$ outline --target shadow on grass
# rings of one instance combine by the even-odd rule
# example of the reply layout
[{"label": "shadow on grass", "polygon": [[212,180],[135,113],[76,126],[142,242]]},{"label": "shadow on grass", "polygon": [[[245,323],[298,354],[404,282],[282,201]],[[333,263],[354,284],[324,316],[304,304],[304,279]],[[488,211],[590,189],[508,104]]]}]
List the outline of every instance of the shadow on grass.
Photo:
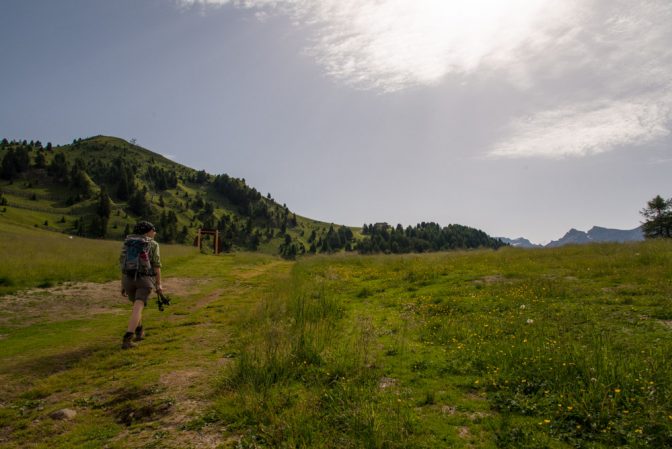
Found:
[{"label": "shadow on grass", "polygon": [[8,363],[0,369],[0,373],[4,373],[24,376],[29,377],[46,377],[70,369],[85,359],[99,351],[110,348],[103,346],[89,346],[70,351],[38,357],[32,358],[15,363]]}]

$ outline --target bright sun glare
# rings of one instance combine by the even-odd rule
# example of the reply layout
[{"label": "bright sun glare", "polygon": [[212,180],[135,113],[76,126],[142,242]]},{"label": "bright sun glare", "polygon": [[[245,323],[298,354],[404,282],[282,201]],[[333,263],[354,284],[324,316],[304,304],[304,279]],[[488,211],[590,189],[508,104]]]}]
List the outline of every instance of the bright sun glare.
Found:
[{"label": "bright sun glare", "polygon": [[579,4],[577,0],[302,0],[179,0],[186,4],[198,3],[216,5],[234,4],[238,6],[260,10],[259,17],[266,17],[262,12],[278,10],[286,12],[298,23],[314,25],[317,36],[310,50],[330,74],[351,84],[391,91],[417,84],[433,84],[449,73],[468,74],[482,67],[486,61],[492,65],[505,67],[518,59],[518,51],[522,48],[532,48],[547,41],[550,33],[564,22],[565,14]]},{"label": "bright sun glare", "polygon": [[396,1],[350,0],[323,0],[319,6],[310,8],[310,13],[326,26],[315,49],[332,75],[340,78],[355,79],[366,84],[376,79],[383,89],[394,90],[408,84],[434,82],[449,73],[469,73],[477,69],[486,59],[495,64],[506,64],[515,60],[517,50],[530,43],[543,41],[550,25],[557,23],[572,1],[544,0],[471,0],[467,1],[433,0]]}]

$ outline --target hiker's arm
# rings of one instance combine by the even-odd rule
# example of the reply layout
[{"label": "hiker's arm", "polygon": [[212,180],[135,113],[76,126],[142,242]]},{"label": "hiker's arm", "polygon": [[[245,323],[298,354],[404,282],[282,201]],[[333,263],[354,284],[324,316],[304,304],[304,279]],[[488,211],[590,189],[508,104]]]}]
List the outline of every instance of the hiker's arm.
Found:
[{"label": "hiker's arm", "polygon": [[156,290],[158,291],[162,291],[161,280],[161,268],[159,267],[155,267],[154,270],[155,276],[155,280]]},{"label": "hiker's arm", "polygon": [[155,276],[155,286],[157,291],[161,291],[161,269],[160,252],[158,243],[152,240],[151,244],[152,246],[150,252],[150,263]]}]

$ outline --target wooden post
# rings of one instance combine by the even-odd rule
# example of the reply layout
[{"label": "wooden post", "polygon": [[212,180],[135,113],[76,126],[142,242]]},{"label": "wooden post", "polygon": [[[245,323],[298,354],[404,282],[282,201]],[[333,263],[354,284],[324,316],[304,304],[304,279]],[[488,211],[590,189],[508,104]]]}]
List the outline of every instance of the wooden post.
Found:
[{"label": "wooden post", "polygon": [[219,252],[220,234],[218,229],[212,230],[208,229],[204,229],[198,228],[197,241],[196,245],[198,246],[199,250],[202,249],[203,236],[210,235],[214,236],[214,254],[218,256]]}]

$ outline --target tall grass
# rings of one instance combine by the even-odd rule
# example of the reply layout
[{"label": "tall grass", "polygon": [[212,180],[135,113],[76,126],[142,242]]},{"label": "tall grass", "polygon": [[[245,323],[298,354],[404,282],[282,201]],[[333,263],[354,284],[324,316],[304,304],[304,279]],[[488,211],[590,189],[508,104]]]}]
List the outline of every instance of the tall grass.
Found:
[{"label": "tall grass", "polygon": [[[243,326],[237,359],[223,376],[221,396],[215,415],[242,434],[241,447],[457,447],[557,448],[562,447],[672,447],[672,336],[669,325],[672,290],[672,243],[647,242],[633,245],[595,245],[534,251],[512,249],[414,256],[313,258],[296,264],[290,281],[268,294],[254,315]],[[466,421],[472,429],[472,440],[457,436]],[[479,410],[479,397],[487,398],[488,411]],[[446,416],[444,411],[465,409],[464,415]],[[394,387],[380,386],[389,377]]]},{"label": "tall grass", "polygon": [[348,315],[339,300],[315,272],[320,273],[327,265],[327,259],[318,258],[295,266],[291,281],[265,298],[256,311],[241,327],[246,330],[240,341],[240,351],[235,363],[224,374],[221,381],[222,397],[215,411],[217,418],[232,424],[230,428],[244,431],[239,447],[292,447],[315,448],[383,447],[404,447],[404,435],[411,424],[408,417],[395,401],[378,392],[378,381],[381,374],[374,364],[374,336],[370,321],[362,317],[346,323]]}]

